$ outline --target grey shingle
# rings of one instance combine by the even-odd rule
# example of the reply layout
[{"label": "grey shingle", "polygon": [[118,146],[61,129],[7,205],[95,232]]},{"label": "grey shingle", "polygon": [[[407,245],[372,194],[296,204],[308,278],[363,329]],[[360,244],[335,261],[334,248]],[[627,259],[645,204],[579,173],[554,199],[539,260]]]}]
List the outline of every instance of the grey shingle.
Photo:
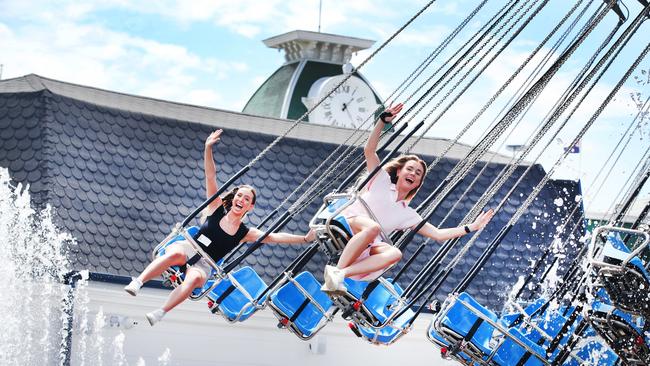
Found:
[{"label": "grey shingle", "polygon": [[[76,268],[120,275],[135,275],[149,262],[151,248],[165,237],[173,224],[181,220],[205,199],[202,165],[203,140],[214,127],[167,119],[94,105],[43,91],[28,93],[0,93],[0,166],[8,167],[14,180],[28,184],[37,204],[50,203],[55,209],[58,223],[78,239],[78,247],[72,249],[71,257]],[[530,211],[507,237],[472,283],[468,290],[487,306],[498,306],[503,300],[503,295],[529,265],[529,259],[538,257],[546,246],[559,218],[566,214],[566,207],[557,212],[552,200],[562,196],[574,197],[580,191],[575,182],[553,181],[546,186]],[[257,224],[295,188],[336,147],[331,144],[285,138],[260,161],[241,181],[257,187],[259,200],[248,220]],[[228,130],[215,151],[221,183],[244,166],[276,137],[248,131]],[[494,220],[439,291],[440,298],[456,285],[499,229],[509,218],[544,173],[540,166],[535,166],[510,201]],[[306,245],[267,245],[244,262],[256,269],[265,281],[270,282]],[[492,164],[444,226],[456,225],[501,169],[502,165]],[[421,191],[413,203],[414,207],[440,183],[456,162],[444,158],[429,174]],[[302,234],[306,229],[307,223],[321,202],[319,198],[284,228]],[[467,179],[434,214],[430,222],[437,226],[472,179]],[[435,252],[438,246],[434,244],[425,249],[401,282],[406,284]],[[319,252],[306,267],[320,278],[325,259]],[[519,168],[498,195],[499,200],[525,168]],[[405,249],[405,259],[409,257],[423,239],[418,238]],[[539,220],[532,230],[533,219],[548,211],[551,216]],[[473,169],[471,177],[478,173],[480,166]],[[431,162],[433,157],[422,157]]]}]

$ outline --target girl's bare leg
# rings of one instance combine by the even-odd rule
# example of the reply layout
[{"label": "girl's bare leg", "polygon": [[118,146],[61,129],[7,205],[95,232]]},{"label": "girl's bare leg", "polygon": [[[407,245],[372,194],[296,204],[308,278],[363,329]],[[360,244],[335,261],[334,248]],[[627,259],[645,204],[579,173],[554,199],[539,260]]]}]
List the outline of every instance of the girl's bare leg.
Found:
[{"label": "girl's bare leg", "polygon": [[181,303],[186,300],[194,289],[203,285],[206,280],[206,276],[202,271],[191,267],[187,269],[183,283],[172,291],[162,308],[166,312],[168,312]]},{"label": "girl's bare leg", "polygon": [[341,255],[337,264],[337,268],[345,268],[354,262],[368,246],[368,245],[374,241],[381,231],[380,225],[370,218],[361,216],[357,216],[347,220],[355,234],[348,242]]},{"label": "girl's bare leg", "polygon": [[175,247],[173,243],[164,255],[153,260],[137,278],[142,284],[161,275],[165,270],[172,266],[186,264],[187,258],[182,249]]},{"label": "girl's bare leg", "polygon": [[386,268],[400,260],[402,256],[400,250],[386,243],[374,244],[370,252],[370,256],[356,263],[354,263],[346,267],[342,268],[345,277],[370,273]]}]

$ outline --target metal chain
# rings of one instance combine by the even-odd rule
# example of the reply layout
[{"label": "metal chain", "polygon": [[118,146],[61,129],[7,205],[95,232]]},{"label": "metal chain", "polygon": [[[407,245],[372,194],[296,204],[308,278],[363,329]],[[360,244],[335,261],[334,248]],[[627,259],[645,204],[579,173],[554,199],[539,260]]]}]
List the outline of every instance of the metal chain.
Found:
[{"label": "metal chain", "polygon": [[[544,65],[550,60],[551,56],[558,48],[585,13],[593,1],[590,1],[580,13],[560,38],[548,52],[522,85],[517,92],[504,106],[498,115],[501,115],[517,96],[523,94],[523,90],[529,87],[533,80],[541,71]],[[494,154],[484,165],[468,186],[450,209],[438,225],[443,226],[451,216],[451,215],[487,169],[495,156]],[[466,224],[474,220],[485,206],[481,204],[481,198],[473,206],[470,212],[461,220],[460,225]],[[551,114],[567,96],[579,81],[580,77],[579,75],[558,100],[544,118],[548,118]],[[525,116],[532,107],[532,102],[518,119],[514,126],[503,140],[501,144],[497,150],[501,149],[510,136],[512,135]],[[505,165],[496,176],[502,176],[510,165],[517,159],[514,155],[509,163]],[[491,197],[495,194],[488,193],[497,181],[493,181],[488,188],[482,197]],[[539,130],[530,135],[524,145],[528,145],[533,138]],[[581,33],[585,28],[594,18],[590,19],[579,33]],[[428,207],[426,213],[430,213],[433,208]],[[492,125],[498,121],[498,117],[494,118]],[[423,245],[429,242],[428,237]],[[578,75],[585,74],[582,70]],[[535,100],[540,96],[538,95]]]},{"label": "metal chain", "polygon": [[[475,151],[470,152],[467,157],[456,166],[457,173],[454,179],[454,183],[459,183],[462,178],[468,173],[475,162],[503,133],[512,123],[517,116],[522,112],[543,89],[566,61],[573,53],[579,44],[581,44],[594,28],[607,13],[607,10],[603,10],[592,24],[580,37],[556,62],[553,67],[542,76],[530,89],[506,114],[493,130],[488,133],[489,136],[477,144]],[[454,185],[450,184],[445,189],[446,192],[439,196],[444,197]],[[436,203],[431,205],[436,206],[440,203],[441,198],[436,198]]]},{"label": "metal chain", "polygon": [[[290,126],[284,133],[279,136],[259,153],[248,165],[249,167],[254,165],[285,137],[316,108],[336,90],[344,84],[353,74],[353,72],[345,77],[331,90],[326,94],[314,105]],[[363,61],[361,63],[354,71],[361,69],[366,64],[379,52],[385,48],[389,43],[437,0],[431,0],[426,4],[414,15],[394,33],[381,45]]]},{"label": "metal chain", "polygon": [[[384,104],[390,100],[397,94],[393,100],[397,100],[412,84],[431,63],[434,59],[438,57],[441,53],[485,4],[488,0],[484,0],[457,26],[451,34],[446,37],[443,41],[395,90],[391,95],[384,100]],[[338,169],[349,158],[354,154],[355,148],[363,135],[360,135],[352,144],[348,144],[350,137],[341,145],[348,145],[343,155],[337,154],[339,148],[335,149],[310,175],[306,180],[289,195],[280,205],[281,207],[288,202],[296,192],[300,190],[306,183],[310,179],[324,166],[326,161],[332,157],[338,155],[343,157],[338,159],[337,164],[331,164],[325,172],[312,184],[312,188],[328,178],[332,171]],[[306,197],[313,196],[311,191],[306,191],[294,204],[294,206]],[[369,116],[357,130],[357,131],[371,119],[374,120],[374,116],[379,110],[372,112]],[[406,103],[419,91],[419,89],[407,98]]]},{"label": "metal chain", "polygon": [[[562,103],[545,122],[540,130],[526,147],[515,163],[510,165],[507,170],[479,201],[475,207],[470,213],[476,218],[481,211],[509,178],[521,163],[553,125],[566,110],[579,94],[593,78],[597,71],[601,69],[605,62],[614,52],[608,52],[596,65],[568,97]],[[617,53],[594,81],[591,86],[585,93],[550,139],[544,150],[552,143],[559,133],[568,123],[571,118],[578,108],[600,80],[618,54]],[[620,22],[597,49],[578,74],[577,81],[586,73],[597,57],[611,40],[620,26]],[[515,185],[506,196],[507,197],[513,192],[515,187],[531,169],[533,165],[532,163],[521,176]],[[498,211],[505,203],[504,199],[497,208]],[[542,156],[541,152],[535,160],[536,161]],[[624,44],[617,49],[621,49],[626,45]],[[612,51],[617,48],[614,47],[609,50]]]},{"label": "metal chain", "polygon": [[[650,44],[648,44],[619,81],[614,88],[604,100],[589,120],[569,145],[571,147],[581,140],[584,135],[592,125],[632,73],[650,50]],[[521,217],[533,201],[539,194],[544,186],[548,181],[555,171],[563,162],[570,153],[570,149],[567,149],[560,157],[546,174],[534,188],[530,194],[513,215],[506,225],[511,226],[515,224]],[[456,265],[460,259],[477,239],[483,230],[481,228],[468,242],[455,258],[450,262],[450,266]]]},{"label": "metal chain", "polygon": [[[520,65],[517,69],[502,85],[497,91],[462,130],[457,134],[455,138],[446,148],[441,155],[435,158],[434,162],[431,163],[431,168],[435,167],[447,154],[455,145],[483,114],[501,94],[519,74],[531,60],[550,39],[577,8],[582,2],[582,0],[577,2],[574,6],[545,38],[529,55]],[[576,19],[576,21],[582,17],[590,5],[594,1],[591,0],[580,13]],[[544,59],[547,60],[550,58],[551,52],[548,52]],[[564,37],[558,41],[557,46],[564,38]],[[575,23],[568,29],[571,30]],[[507,103],[510,104],[512,99]]]},{"label": "metal chain", "polygon": [[[499,50],[491,57],[465,86],[437,117],[428,125],[427,129],[406,148],[405,151],[411,151],[420,141],[424,136],[442,117],[463,94],[505,49],[539,12],[548,2],[548,0],[544,0],[537,8],[534,12],[523,24],[515,34],[511,36],[509,40],[503,44]],[[487,57],[491,50],[489,49],[485,54],[481,56],[474,66],[463,75],[446,93],[431,110],[429,110],[423,119],[427,120],[446,100],[481,62]],[[508,34],[526,15],[533,7],[534,3],[531,3],[505,31],[494,43],[491,47],[494,47],[501,42]],[[523,3],[521,8],[516,11],[494,34],[498,34],[521,10],[527,3]],[[490,39],[475,52],[474,56],[485,48],[492,39]]]}]

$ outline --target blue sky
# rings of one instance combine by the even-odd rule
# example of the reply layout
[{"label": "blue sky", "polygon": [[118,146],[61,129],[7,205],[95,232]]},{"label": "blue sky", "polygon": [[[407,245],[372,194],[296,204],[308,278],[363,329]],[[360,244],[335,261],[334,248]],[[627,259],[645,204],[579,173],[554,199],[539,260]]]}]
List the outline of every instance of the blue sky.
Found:
[{"label": "blue sky", "polygon": [[[0,64],[4,65],[2,79],[34,73],[51,78],[123,92],[224,109],[239,111],[260,83],[284,62],[282,54],[263,45],[263,39],[295,29],[317,30],[319,1],[315,0],[301,1],[169,1],[139,2],[122,0],[106,1],[0,1]],[[478,2],[467,0],[439,0],[362,70],[382,97],[387,96],[429,53],[438,43]],[[538,43],[573,2],[551,0],[549,5],[485,74],[429,132],[430,136],[452,138]],[[355,1],[323,0],[322,31],[376,40],[379,45],[427,2],[417,0],[387,1]],[[585,188],[592,184],[596,173],[637,111],[630,93],[640,93],[641,100],[649,97],[648,85],[630,81],[582,142],[582,152],[572,157],[555,177],[560,178],[582,178]],[[615,20],[613,16],[609,16],[591,38],[561,70],[521,125],[505,143],[510,144],[522,143],[550,106],[589,56],[598,39],[602,39]],[[637,36],[614,67],[557,141],[544,151],[540,161],[548,168],[561,152],[563,142],[568,142],[644,45],[643,36]],[[644,127],[634,136],[632,146],[612,172],[598,197],[587,197],[588,209],[605,210],[622,187],[627,176],[648,147],[648,128]],[[461,141],[472,145],[495,115],[503,101],[499,100]],[[505,2],[493,0],[468,28],[474,31],[487,19],[486,15]],[[648,77],[640,71],[650,69],[647,58],[634,75],[642,79]],[[373,49],[355,54],[353,64],[359,64]],[[634,14],[640,8],[635,1],[626,0],[630,9]],[[512,95],[514,89],[508,89],[505,94]]]}]

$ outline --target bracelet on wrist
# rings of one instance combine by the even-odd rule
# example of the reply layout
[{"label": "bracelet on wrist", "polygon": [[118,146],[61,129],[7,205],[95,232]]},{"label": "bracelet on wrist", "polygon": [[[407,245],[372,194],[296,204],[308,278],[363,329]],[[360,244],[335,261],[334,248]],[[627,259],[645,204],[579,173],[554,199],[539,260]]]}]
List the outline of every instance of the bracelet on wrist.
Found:
[{"label": "bracelet on wrist", "polygon": [[379,117],[381,121],[385,124],[390,123],[390,122],[385,119],[388,117],[392,117],[393,115],[392,113],[385,111],[386,112],[382,112]]},{"label": "bracelet on wrist", "polygon": [[465,233],[469,234],[470,232],[471,234],[471,231],[468,225],[465,225],[464,227]]}]

